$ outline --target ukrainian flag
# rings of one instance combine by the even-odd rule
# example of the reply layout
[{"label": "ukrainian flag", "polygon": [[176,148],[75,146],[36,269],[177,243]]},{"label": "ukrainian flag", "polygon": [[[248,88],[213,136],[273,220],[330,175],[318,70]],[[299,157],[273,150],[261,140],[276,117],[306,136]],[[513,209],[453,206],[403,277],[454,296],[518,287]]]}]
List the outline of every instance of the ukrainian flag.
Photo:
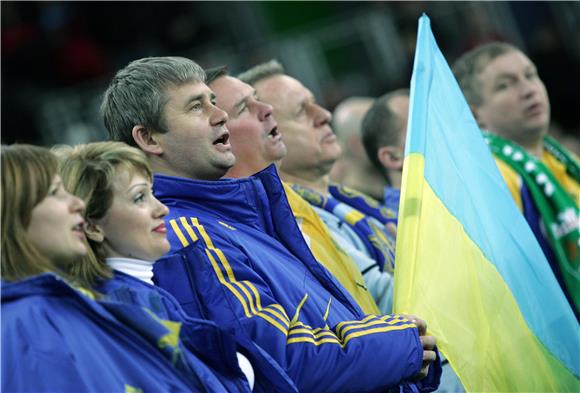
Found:
[{"label": "ukrainian flag", "polygon": [[456,81],[437,45],[431,31],[429,18],[423,14],[419,21],[419,30],[411,88],[411,99],[403,175],[400,217],[397,241],[395,279],[395,306],[397,313],[413,313],[426,320],[431,334],[437,337],[439,347],[448,359],[468,391],[551,392],[580,391],[580,327],[525,219],[518,210],[496,166]]}]

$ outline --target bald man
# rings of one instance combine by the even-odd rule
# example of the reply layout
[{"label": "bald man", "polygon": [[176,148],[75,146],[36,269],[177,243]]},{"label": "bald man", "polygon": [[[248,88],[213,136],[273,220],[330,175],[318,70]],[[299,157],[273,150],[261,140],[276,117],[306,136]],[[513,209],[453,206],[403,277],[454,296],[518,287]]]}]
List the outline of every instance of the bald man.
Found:
[{"label": "bald man", "polygon": [[342,148],[343,152],[334,165],[330,174],[331,181],[342,184],[371,196],[377,200],[381,200],[385,178],[370,162],[365,152],[361,138],[361,124],[363,118],[375,99],[368,97],[362,97],[354,96],[344,100],[335,108],[332,121],[333,129]]}]

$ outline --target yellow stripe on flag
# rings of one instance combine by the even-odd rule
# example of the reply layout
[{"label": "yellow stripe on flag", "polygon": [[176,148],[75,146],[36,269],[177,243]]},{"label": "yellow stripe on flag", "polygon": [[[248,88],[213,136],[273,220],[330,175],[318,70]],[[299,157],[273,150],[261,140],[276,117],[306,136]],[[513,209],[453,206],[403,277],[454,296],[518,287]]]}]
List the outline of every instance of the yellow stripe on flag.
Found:
[{"label": "yellow stripe on flag", "polygon": [[495,267],[488,261],[479,248],[466,234],[462,225],[449,212],[424,179],[424,166],[423,155],[412,153],[405,158],[403,177],[409,182],[402,192],[401,199],[404,203],[400,212],[398,229],[395,307],[396,313],[413,313],[427,321],[430,334],[437,337],[438,345],[460,377],[467,391],[571,392],[580,390],[579,380],[549,352],[530,330],[510,290]]}]

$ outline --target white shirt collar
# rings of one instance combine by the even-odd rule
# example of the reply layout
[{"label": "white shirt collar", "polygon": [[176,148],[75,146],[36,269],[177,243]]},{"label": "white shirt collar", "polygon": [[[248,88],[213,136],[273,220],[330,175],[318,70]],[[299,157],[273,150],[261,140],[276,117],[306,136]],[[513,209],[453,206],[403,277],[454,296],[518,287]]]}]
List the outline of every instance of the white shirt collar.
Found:
[{"label": "white shirt collar", "polygon": [[154,261],[148,261],[130,258],[114,257],[105,259],[106,264],[113,269],[124,273],[134,277],[150,284],[153,285],[152,279],[153,275],[153,267]]}]

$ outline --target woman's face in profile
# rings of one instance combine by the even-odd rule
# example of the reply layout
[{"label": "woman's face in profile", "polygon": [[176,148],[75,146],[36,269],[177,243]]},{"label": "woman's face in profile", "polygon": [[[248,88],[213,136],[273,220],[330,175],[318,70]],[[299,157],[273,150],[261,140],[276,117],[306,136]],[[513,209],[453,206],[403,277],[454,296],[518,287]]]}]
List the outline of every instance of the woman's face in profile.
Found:
[{"label": "woman's face in profile", "polygon": [[153,261],[158,259],[170,250],[170,245],[166,237],[166,230],[163,219],[168,213],[167,207],[157,200],[153,195],[151,182],[144,174],[137,172],[131,172],[125,169],[120,169],[116,174],[113,185],[113,201],[112,205],[104,217],[96,222],[103,232],[106,249],[108,257],[122,257]]},{"label": "woman's face in profile", "polygon": [[78,258],[87,253],[84,230],[84,220],[81,214],[85,207],[84,202],[66,191],[59,176],[57,174],[53,179],[45,198],[32,209],[30,222],[26,235],[28,239],[40,252],[57,266],[63,268],[74,262]]}]

